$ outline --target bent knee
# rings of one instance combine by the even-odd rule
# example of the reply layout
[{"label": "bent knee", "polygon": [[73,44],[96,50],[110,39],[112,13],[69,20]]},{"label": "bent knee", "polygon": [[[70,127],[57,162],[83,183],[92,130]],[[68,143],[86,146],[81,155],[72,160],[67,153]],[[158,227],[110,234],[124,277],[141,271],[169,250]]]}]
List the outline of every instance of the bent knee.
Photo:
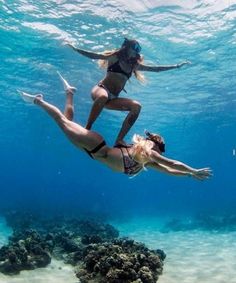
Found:
[{"label": "bent knee", "polygon": [[70,112],[68,113],[74,112],[74,107],[72,105],[68,105],[66,108],[66,112]]},{"label": "bent knee", "polygon": [[99,90],[97,86],[92,90],[91,95],[91,96],[94,101],[101,100],[101,101],[108,100],[108,94],[106,90],[99,88]]},{"label": "bent knee", "polygon": [[142,106],[139,102],[134,100],[132,103],[131,107],[131,111],[137,113],[139,113],[141,110]]}]

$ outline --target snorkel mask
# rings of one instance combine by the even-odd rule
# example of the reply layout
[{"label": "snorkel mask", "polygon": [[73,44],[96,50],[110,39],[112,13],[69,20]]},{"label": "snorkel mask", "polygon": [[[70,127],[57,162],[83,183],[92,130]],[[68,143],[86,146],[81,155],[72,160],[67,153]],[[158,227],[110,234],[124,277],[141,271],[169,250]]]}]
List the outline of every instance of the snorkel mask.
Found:
[{"label": "snorkel mask", "polygon": [[131,47],[138,55],[141,51],[141,47],[139,43],[137,42],[139,41],[134,40],[130,40],[126,38],[125,38],[123,43],[122,46],[122,47],[126,48],[127,47]]},{"label": "snorkel mask", "polygon": [[163,138],[159,135],[148,132],[150,131],[145,130],[145,133],[147,137],[147,138],[145,139],[150,140],[156,144],[156,146],[157,144],[159,148],[162,153],[165,152],[165,144]]}]

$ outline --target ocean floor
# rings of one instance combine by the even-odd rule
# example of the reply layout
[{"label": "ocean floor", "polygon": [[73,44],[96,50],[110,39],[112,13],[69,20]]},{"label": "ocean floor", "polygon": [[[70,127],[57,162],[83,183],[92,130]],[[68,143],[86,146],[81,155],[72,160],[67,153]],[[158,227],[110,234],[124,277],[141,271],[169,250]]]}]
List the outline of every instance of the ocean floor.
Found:
[{"label": "ocean floor", "polygon": [[163,283],[236,283],[236,232],[215,232],[195,230],[163,233],[159,232],[161,223],[156,219],[137,219],[129,222],[114,224],[122,236],[128,236],[138,241],[144,242],[150,249],[163,249],[167,256],[164,263],[164,270],[163,275],[160,276],[158,282]]},{"label": "ocean floor", "polygon": [[[51,264],[46,268],[41,268],[29,271],[22,271],[19,275],[13,276],[7,276],[1,273],[0,274],[0,283],[72,283],[79,282],[74,274],[74,270],[72,266],[64,264],[62,261],[52,260]],[[12,232],[10,228],[6,224],[4,219],[0,217],[0,247],[7,243],[8,238]]]},{"label": "ocean floor", "polygon": [[[159,277],[159,283],[236,283],[236,232],[212,232],[196,230],[176,232],[161,233],[160,230],[161,223],[156,219],[148,219],[133,219],[132,221],[121,223],[112,223],[120,232],[121,236],[128,236],[133,239],[145,243],[150,249],[163,249],[167,256],[165,260],[163,275]],[[78,281],[74,274],[73,267],[60,261],[53,260],[51,264],[46,268],[37,269],[32,271],[24,271],[16,276],[6,276],[0,273],[0,283],[74,283]],[[11,233],[11,229],[6,226],[4,219],[0,218],[0,246],[7,242],[7,238]]]},{"label": "ocean floor", "polygon": [[78,282],[78,281],[74,274],[73,267],[70,265],[66,265],[62,262],[60,261],[52,260],[51,264],[46,268],[41,268],[29,271],[22,271],[19,275],[13,276],[6,276],[0,273],[0,283],[74,283]]}]

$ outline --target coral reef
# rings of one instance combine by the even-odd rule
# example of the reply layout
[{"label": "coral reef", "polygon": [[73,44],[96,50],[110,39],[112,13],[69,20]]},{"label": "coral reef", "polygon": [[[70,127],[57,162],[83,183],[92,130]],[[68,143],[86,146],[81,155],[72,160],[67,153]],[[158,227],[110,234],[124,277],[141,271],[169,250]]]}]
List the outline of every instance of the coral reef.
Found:
[{"label": "coral reef", "polygon": [[143,244],[127,238],[119,238],[119,232],[112,226],[95,220],[60,217],[49,219],[25,213],[8,213],[6,217],[8,224],[12,226],[14,232],[9,240],[9,244],[0,248],[0,272],[10,275],[17,274],[22,270],[28,270],[46,266],[51,262],[51,258],[54,257],[74,266],[76,275],[82,283],[155,283],[162,272],[165,253],[161,250],[150,250]]},{"label": "coral reef", "polygon": [[129,239],[115,239],[111,243],[97,244],[89,244],[84,251],[84,260],[82,265],[78,265],[76,274],[82,283],[96,282],[105,283],[139,282],[148,283],[154,283],[158,280],[158,276],[162,274],[163,264],[160,254],[156,251],[150,250],[142,244]]},{"label": "coral reef", "polygon": [[35,231],[31,230],[24,233],[15,233],[10,239],[8,246],[3,246],[0,250],[0,272],[10,275],[18,274],[21,270],[29,270],[42,267],[46,267],[51,261],[50,253],[52,250],[53,246],[49,243]]}]

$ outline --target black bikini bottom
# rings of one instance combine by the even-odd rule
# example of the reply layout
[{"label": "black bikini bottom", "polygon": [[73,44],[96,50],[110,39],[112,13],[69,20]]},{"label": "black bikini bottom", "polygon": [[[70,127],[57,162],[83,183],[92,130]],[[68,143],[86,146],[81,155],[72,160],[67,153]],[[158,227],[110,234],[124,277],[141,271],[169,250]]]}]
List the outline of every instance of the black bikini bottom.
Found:
[{"label": "black bikini bottom", "polygon": [[106,143],[104,140],[93,149],[91,150],[87,150],[85,147],[84,149],[91,158],[94,159],[92,155],[93,154],[97,153],[102,147],[106,145]]}]

